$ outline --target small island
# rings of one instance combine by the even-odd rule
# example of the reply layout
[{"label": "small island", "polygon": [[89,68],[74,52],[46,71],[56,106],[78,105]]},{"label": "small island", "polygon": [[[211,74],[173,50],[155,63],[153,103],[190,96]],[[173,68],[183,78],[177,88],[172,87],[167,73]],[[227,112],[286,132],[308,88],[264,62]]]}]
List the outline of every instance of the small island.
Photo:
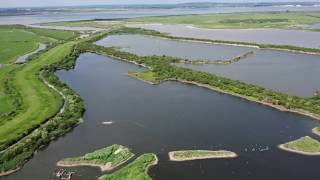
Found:
[{"label": "small island", "polygon": [[85,156],[71,158],[67,158],[62,160],[57,163],[57,166],[66,167],[87,166],[99,167],[102,171],[109,171],[117,167],[126,162],[135,155],[126,147],[119,145],[115,144],[113,145],[84,155]]},{"label": "small island", "polygon": [[147,180],[151,180],[150,176],[149,178],[148,172],[149,168],[157,164],[158,160],[156,155],[151,153],[147,153],[149,154],[144,154],[139,157],[134,161],[125,167],[111,174],[106,175],[99,177],[99,180],[127,180],[132,179]]},{"label": "small island", "polygon": [[229,151],[221,150],[217,151],[205,150],[185,150],[183,151],[175,151],[169,152],[169,157],[171,161],[187,161],[192,160],[209,159],[228,158],[233,158],[237,157],[237,154],[233,152]]},{"label": "small island", "polygon": [[159,82],[156,78],[156,74],[155,76],[154,72],[150,71],[139,72],[135,72],[129,71],[128,74],[128,76],[138,79],[153,85],[159,84]]},{"label": "small island", "polygon": [[320,136],[320,125],[319,127],[315,127],[312,131],[313,133],[319,136]]},{"label": "small island", "polygon": [[286,151],[304,155],[309,155],[311,156],[316,155],[320,155],[320,142],[308,136],[306,136],[284,144],[279,145],[278,147],[281,149]]}]

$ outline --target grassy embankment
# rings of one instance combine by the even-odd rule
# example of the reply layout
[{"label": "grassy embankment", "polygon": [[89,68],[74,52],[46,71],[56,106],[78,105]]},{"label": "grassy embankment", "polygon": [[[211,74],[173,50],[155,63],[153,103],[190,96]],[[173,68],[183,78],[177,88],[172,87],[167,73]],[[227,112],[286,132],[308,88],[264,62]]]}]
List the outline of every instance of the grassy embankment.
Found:
[{"label": "grassy embankment", "polygon": [[[126,61],[145,66],[150,68],[157,81],[171,80],[175,80],[204,87],[217,91],[246,99],[252,101],[267,105],[282,111],[287,111],[302,114],[316,119],[320,119],[320,97],[316,96],[308,98],[293,96],[279,92],[278,92],[254,85],[244,83],[239,81],[217,76],[213,74],[197,71],[172,65],[177,62],[181,61],[182,59],[164,56],[140,56],[130,53],[120,51],[114,48],[108,48],[88,43],[86,44],[82,44],[83,51],[95,52],[99,54],[106,55]],[[129,33],[133,34],[156,35],[163,35],[158,32],[134,28],[122,28],[109,33],[109,35],[114,34],[120,34]],[[104,37],[103,34],[101,37],[97,37],[95,40]]]},{"label": "grassy embankment", "polygon": [[320,142],[308,136],[304,137],[303,137],[294,141],[289,142],[284,144],[279,145],[279,148],[284,150],[290,152],[296,153],[304,155],[320,155]]},{"label": "grassy embankment", "polygon": [[152,166],[157,164],[158,160],[155,154],[144,154],[139,157],[131,163],[125,167],[109,175],[106,175],[99,177],[99,180],[126,180],[130,179],[135,180],[151,180],[151,179],[148,174],[148,169]]},{"label": "grassy embankment", "polygon": [[205,150],[185,150],[183,151],[175,151],[169,152],[169,157],[171,161],[182,161],[197,160],[201,159],[224,158],[233,158],[237,157],[237,154],[233,152],[229,151],[221,150],[217,151]]},{"label": "grassy embankment", "polygon": [[8,67],[4,67],[0,68],[0,121],[1,121],[3,114],[7,113],[12,109],[12,105],[13,101],[11,100],[9,95],[6,93],[8,93],[6,89],[5,85],[8,80],[11,71],[17,67],[15,66],[6,66]]},{"label": "grassy embankment", "polygon": [[273,28],[296,29],[303,29],[303,27],[299,27],[294,25],[302,25],[320,23],[320,12],[303,12],[300,11],[296,12],[261,12],[225,13],[221,13],[201,15],[185,15],[175,16],[153,17],[145,17],[126,20],[129,22],[134,23],[150,23],[173,24],[189,24],[199,28],[222,29],[236,29],[259,28]]},{"label": "grassy embankment", "polygon": [[[75,125],[79,123],[79,119],[82,115],[84,108],[80,96],[70,89],[53,74],[57,69],[64,68],[71,68],[75,59],[78,55],[78,51],[73,51],[76,42],[68,42],[57,46],[39,55],[30,61],[16,69],[12,78],[9,82],[13,87],[15,92],[22,97],[21,106],[16,115],[8,120],[1,123],[0,129],[1,149],[4,150],[0,152],[0,175],[10,174],[18,169],[32,156],[35,151],[49,143],[52,140],[57,138],[68,131],[72,129]],[[63,112],[60,112],[63,102],[62,98],[59,93],[45,84],[44,80],[52,85],[58,90],[63,93],[66,98],[66,106]]]},{"label": "grassy embankment", "polygon": [[71,158],[67,158],[62,160],[57,163],[58,166],[66,167],[85,166],[91,166],[98,167],[103,171],[109,171],[117,167],[126,162],[132,157],[135,155],[127,148],[116,144],[111,146],[83,155],[85,156]]}]

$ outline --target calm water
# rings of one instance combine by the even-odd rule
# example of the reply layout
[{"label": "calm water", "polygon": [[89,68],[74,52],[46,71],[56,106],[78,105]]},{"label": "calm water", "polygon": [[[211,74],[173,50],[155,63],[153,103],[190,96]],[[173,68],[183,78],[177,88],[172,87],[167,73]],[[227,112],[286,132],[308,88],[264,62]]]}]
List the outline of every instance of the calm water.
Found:
[{"label": "calm water", "polygon": [[[128,71],[138,71],[143,69],[136,66],[93,54],[87,53],[81,55],[74,70],[68,71],[58,71],[58,76],[79,93],[84,98],[86,109],[83,123],[72,132],[55,142],[51,143],[49,147],[39,153],[25,165],[23,169],[14,175],[0,179],[12,180],[25,179],[40,180],[49,179],[51,173],[56,169],[55,163],[62,158],[79,155],[116,143],[128,146],[137,155],[148,152],[156,153],[159,158],[159,164],[151,169],[150,174],[155,180],[181,179],[188,180],[200,179],[257,180],[284,179],[299,180],[303,179],[318,180],[319,176],[318,165],[320,161],[320,157],[312,157],[297,155],[279,150],[276,146],[281,143],[307,135],[317,138],[309,131],[320,122],[302,116],[278,111],[271,108],[212,91],[206,89],[174,82],[167,82],[154,86],[126,76]],[[239,158],[234,159],[206,160],[186,162],[169,162],[167,152],[180,149],[225,149],[233,151],[239,154]],[[82,179],[91,180],[102,174],[96,168],[74,168],[78,174],[72,178],[78,180]],[[101,125],[105,121],[114,121],[113,125]],[[268,147],[268,151],[260,152],[260,149]]]},{"label": "calm water", "polygon": [[50,12],[44,12],[40,14],[30,15],[6,16],[0,16],[0,24],[23,24],[25,25],[37,23],[51,22],[64,21],[75,21],[79,20],[102,19],[127,18],[150,16],[178,15],[187,14],[195,14],[218,13],[243,12],[254,11],[288,11],[286,10],[295,11],[313,11],[320,10],[320,7],[316,6],[310,7],[277,7],[226,7],[204,8],[184,8],[162,9],[160,8],[156,9],[154,8],[150,9],[146,8],[138,9],[130,9],[130,8],[126,10],[122,9],[118,10],[108,10],[102,11],[88,8],[88,9],[79,10],[75,7],[73,11],[61,12],[52,11]]},{"label": "calm water", "polygon": [[159,31],[168,33],[174,36],[189,37],[217,40],[237,41],[244,42],[249,42],[265,44],[291,45],[312,48],[320,48],[320,32],[313,32],[294,30],[268,29],[203,29],[182,25],[171,25],[149,24],[142,24],[138,25],[132,25],[135,27],[140,27],[149,29],[153,29]]},{"label": "calm water", "polygon": [[316,23],[318,24],[314,24],[310,26],[312,29],[320,29],[320,23]]},{"label": "calm water", "polygon": [[309,55],[282,51],[268,50],[261,50],[253,48],[240,47],[199,43],[182,42],[156,38],[148,36],[134,35],[113,35],[97,42],[97,44],[107,46],[113,46],[122,47],[123,50],[141,55],[151,55],[155,54],[160,55],[167,55],[195,59],[209,59],[213,60],[222,59],[228,59],[253,50],[254,54],[236,63],[229,65],[180,65],[181,66],[216,74],[222,76],[261,86],[278,91],[300,96],[312,96],[320,87],[320,81],[319,77],[320,71],[320,56],[316,55]]}]

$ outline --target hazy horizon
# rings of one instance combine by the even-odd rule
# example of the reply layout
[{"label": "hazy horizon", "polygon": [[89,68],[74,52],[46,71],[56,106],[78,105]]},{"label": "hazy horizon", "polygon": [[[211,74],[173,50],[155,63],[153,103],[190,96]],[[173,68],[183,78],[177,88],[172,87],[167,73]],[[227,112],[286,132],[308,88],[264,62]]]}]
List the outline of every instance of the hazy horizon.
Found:
[{"label": "hazy horizon", "polygon": [[320,1],[312,0],[258,0],[205,0],[201,1],[187,0],[161,0],[161,2],[158,1],[160,0],[148,0],[148,2],[141,0],[90,0],[92,1],[84,0],[54,0],[56,1],[48,0],[28,0],[27,2],[24,0],[9,0],[11,1],[4,0],[0,0],[1,6],[0,8],[7,8],[30,7],[46,7],[69,6],[75,6],[98,5],[125,5],[148,4],[167,4],[190,3],[201,3],[205,2],[226,3],[251,3],[276,2],[280,3],[281,2],[318,2]]}]

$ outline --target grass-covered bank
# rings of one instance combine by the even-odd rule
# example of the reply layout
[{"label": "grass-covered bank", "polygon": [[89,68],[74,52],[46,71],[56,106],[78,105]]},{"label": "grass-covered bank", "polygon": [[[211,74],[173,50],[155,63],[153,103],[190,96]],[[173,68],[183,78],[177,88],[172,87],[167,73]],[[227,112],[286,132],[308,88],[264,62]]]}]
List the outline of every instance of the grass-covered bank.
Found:
[{"label": "grass-covered bank", "polygon": [[[177,80],[185,83],[189,83],[208,88],[217,91],[239,97],[273,107],[282,111],[288,111],[308,116],[316,119],[320,119],[320,97],[316,96],[308,98],[294,96],[270,90],[254,85],[244,83],[239,81],[226,78],[203,72],[193,70],[172,65],[172,64],[180,61],[182,59],[164,56],[140,56],[130,53],[120,51],[114,48],[109,48],[103,47],[89,43],[83,43],[80,48],[81,48],[83,52],[87,51],[109,56],[133,63],[149,67],[154,75],[157,81],[170,80]],[[107,35],[118,34],[140,34],[147,35],[162,36],[163,34],[155,31],[151,31],[137,28],[121,28],[106,34],[101,34],[93,39],[97,40],[100,39]]]},{"label": "grass-covered bank", "polygon": [[150,154],[144,154],[139,157],[131,163],[125,167],[109,175],[106,175],[99,177],[99,180],[147,180],[151,180],[151,179],[148,174],[148,169],[152,166],[156,165],[158,162],[158,160],[155,154],[154,154],[148,153]]},{"label": "grass-covered bank", "polygon": [[128,72],[128,75],[131,77],[144,81],[150,84],[154,84],[153,85],[160,83],[159,82],[156,78],[155,74],[151,71],[137,72],[130,72],[132,71]]},{"label": "grass-covered bank", "polygon": [[279,148],[286,151],[304,155],[315,155],[320,156],[320,142],[308,136],[306,136],[290,142],[283,144],[279,145]]},{"label": "grass-covered bank", "polygon": [[[75,46],[74,41],[69,43],[61,44],[54,48],[40,55],[36,58],[22,66],[13,79],[12,82],[20,94],[29,93],[27,97],[23,96],[23,104],[20,113],[11,120],[0,126],[1,132],[5,136],[1,136],[3,149],[0,153],[0,175],[5,175],[13,172],[21,167],[32,156],[35,151],[45,146],[51,141],[71,130],[74,126],[78,124],[84,110],[84,105],[79,95],[69,88],[54,75],[55,71],[62,68],[71,68],[74,64],[75,58],[78,58],[78,51],[74,50]],[[67,104],[63,112],[59,113],[62,106],[62,97],[51,88],[44,84],[39,77],[40,71],[45,80],[65,95]],[[7,128],[11,129],[10,133],[4,133],[4,131],[8,132]],[[26,133],[19,134],[18,131]]]},{"label": "grass-covered bank", "polygon": [[132,157],[135,155],[126,147],[120,145],[114,144],[114,145],[101,149],[95,151],[91,153],[85,154],[84,156],[71,158],[67,158],[62,160],[57,163],[58,166],[66,167],[85,166],[89,166],[98,167],[103,171],[109,171],[117,167],[126,162]]}]

